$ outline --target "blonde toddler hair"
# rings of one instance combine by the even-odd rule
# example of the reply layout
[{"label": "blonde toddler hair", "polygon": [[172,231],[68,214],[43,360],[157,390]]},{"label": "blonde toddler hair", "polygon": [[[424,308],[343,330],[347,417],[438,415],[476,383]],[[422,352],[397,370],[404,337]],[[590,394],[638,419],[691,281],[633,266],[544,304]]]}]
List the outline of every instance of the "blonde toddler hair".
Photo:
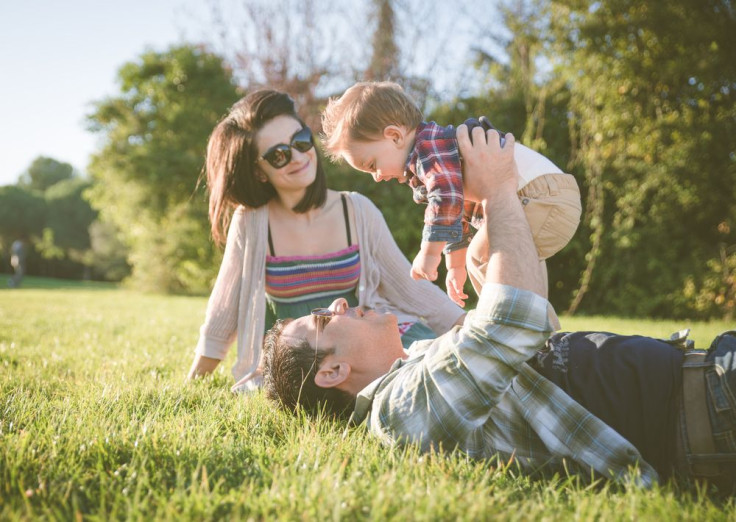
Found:
[{"label": "blonde toddler hair", "polygon": [[334,161],[342,160],[342,154],[349,146],[350,142],[361,141],[366,142],[382,139],[384,129],[390,125],[403,126],[413,131],[423,120],[423,115],[415,103],[404,91],[400,85],[392,82],[360,82],[349,88],[341,97],[330,99],[322,116],[322,141],[326,154]]}]

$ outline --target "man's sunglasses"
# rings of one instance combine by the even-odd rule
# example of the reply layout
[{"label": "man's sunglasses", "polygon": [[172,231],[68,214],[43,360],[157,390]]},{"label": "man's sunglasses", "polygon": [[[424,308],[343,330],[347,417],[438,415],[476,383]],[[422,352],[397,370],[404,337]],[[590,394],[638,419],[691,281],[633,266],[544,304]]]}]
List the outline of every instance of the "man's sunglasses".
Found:
[{"label": "man's sunglasses", "polygon": [[327,323],[337,314],[328,308],[316,308],[311,311],[311,315],[315,317],[318,329],[319,330],[323,330]]},{"label": "man's sunglasses", "polygon": [[255,161],[265,160],[273,167],[277,169],[284,167],[289,164],[292,159],[292,148],[302,153],[309,151],[314,147],[312,133],[309,127],[304,127],[292,137],[290,144],[283,143],[275,145],[270,148]]}]

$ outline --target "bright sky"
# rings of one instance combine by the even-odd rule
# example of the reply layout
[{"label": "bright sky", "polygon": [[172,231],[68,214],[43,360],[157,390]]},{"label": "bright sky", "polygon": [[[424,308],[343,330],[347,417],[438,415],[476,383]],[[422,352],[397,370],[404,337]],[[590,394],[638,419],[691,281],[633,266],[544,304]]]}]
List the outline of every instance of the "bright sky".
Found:
[{"label": "bright sky", "polygon": [[[81,173],[85,173],[90,154],[98,150],[98,136],[86,130],[85,116],[93,112],[92,103],[120,93],[116,80],[117,71],[124,63],[135,60],[146,50],[165,51],[172,45],[197,42],[212,36],[211,0],[0,0],[0,186],[14,184],[37,156],[46,156],[70,164]],[[463,0],[483,19],[492,20],[497,17],[491,3],[486,0]],[[461,30],[454,21],[449,35],[468,34],[467,28]],[[469,55],[467,49],[454,44],[447,49],[456,49],[462,58]],[[452,11],[457,4],[440,5]],[[448,19],[448,14],[434,14],[441,19]],[[414,58],[421,62],[420,50]],[[343,0],[331,0],[342,5]],[[434,81],[440,85],[439,75]]]},{"label": "bright sky", "polygon": [[0,186],[13,184],[36,157],[41,155],[72,164],[80,173],[85,171],[89,155],[96,150],[96,136],[86,130],[85,116],[92,111],[91,103],[119,93],[115,79],[118,68],[124,63],[135,59],[148,48],[162,52],[172,44],[196,40],[204,31],[196,19],[196,10],[205,0],[0,0]]}]

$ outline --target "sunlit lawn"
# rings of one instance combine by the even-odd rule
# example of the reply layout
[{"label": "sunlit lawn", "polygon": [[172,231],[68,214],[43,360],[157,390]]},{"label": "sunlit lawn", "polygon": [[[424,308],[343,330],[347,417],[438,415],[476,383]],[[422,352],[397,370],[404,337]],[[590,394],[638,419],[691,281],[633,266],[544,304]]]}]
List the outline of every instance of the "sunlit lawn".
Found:
[{"label": "sunlit lawn", "polygon": [[[0,520],[60,519],[65,520],[155,519],[422,520],[735,520],[735,502],[677,490],[669,485],[650,491],[628,491],[604,485],[589,487],[568,478],[534,480],[495,463],[469,461],[461,456],[420,456],[413,451],[383,448],[360,431],[327,421],[290,417],[278,411],[260,395],[246,397],[229,394],[231,358],[213,378],[192,385],[184,382],[207,300],[202,298],[144,295],[112,286],[29,279],[21,290],[0,289]],[[597,329],[662,336],[691,325],[697,345],[705,348],[716,334],[728,328],[726,324],[639,321],[597,318],[562,318],[563,329]]]}]

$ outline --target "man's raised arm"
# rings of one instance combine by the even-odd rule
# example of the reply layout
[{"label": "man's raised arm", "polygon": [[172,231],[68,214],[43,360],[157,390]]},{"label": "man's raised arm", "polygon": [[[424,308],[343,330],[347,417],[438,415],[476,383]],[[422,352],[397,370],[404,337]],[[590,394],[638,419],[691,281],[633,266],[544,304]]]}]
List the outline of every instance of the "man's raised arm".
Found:
[{"label": "man's raised arm", "polygon": [[545,282],[529,226],[517,194],[518,182],[518,171],[514,158],[515,137],[507,132],[505,143],[501,148],[498,132],[494,130],[484,131],[480,126],[472,129],[472,143],[465,124],[457,128],[457,140],[464,163],[464,190],[466,198],[480,202],[483,206],[486,223],[485,227],[490,247],[490,255],[486,275],[486,283],[499,283],[545,295]]}]

